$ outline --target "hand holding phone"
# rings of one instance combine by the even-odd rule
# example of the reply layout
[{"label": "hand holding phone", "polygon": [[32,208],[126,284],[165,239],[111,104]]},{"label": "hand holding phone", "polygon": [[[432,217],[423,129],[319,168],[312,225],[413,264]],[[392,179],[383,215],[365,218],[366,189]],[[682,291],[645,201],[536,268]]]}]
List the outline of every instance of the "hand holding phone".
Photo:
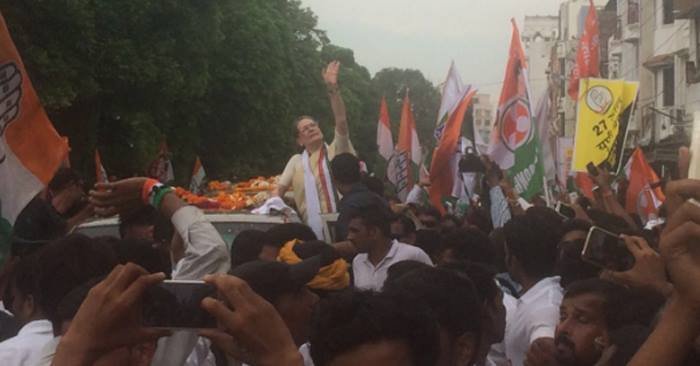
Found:
[{"label": "hand holding phone", "polygon": [[625,241],[618,235],[595,226],[590,229],[581,255],[583,260],[599,267],[619,272],[630,270],[635,265],[635,258],[627,247]]},{"label": "hand holding phone", "polygon": [[576,214],[575,210],[572,207],[561,202],[557,202],[555,209],[558,214],[567,219],[571,219],[575,218]]},{"label": "hand holding phone", "polygon": [[216,328],[216,319],[201,307],[202,300],[208,297],[216,298],[216,287],[201,281],[165,281],[148,289],[144,296],[142,311],[144,325],[149,327],[171,329],[197,329]]}]

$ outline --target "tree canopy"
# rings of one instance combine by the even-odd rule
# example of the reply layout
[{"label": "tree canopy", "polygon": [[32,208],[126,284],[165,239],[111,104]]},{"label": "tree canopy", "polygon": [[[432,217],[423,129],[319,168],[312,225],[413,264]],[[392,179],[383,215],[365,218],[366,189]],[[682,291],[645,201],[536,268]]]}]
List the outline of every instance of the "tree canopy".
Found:
[{"label": "tree canopy", "polygon": [[331,136],[333,121],[327,95],[320,75],[322,67],[330,60],[339,59],[342,65],[339,82],[347,107],[352,140],[361,157],[371,164],[376,158],[375,136],[380,97],[386,94],[395,129],[398,125],[403,89],[409,87],[421,140],[431,142],[440,97],[435,87],[417,70],[384,69],[372,77],[367,69],[357,63],[352,50],[333,45],[323,30],[318,29],[316,16],[296,0],[167,0],[78,0],[34,1],[0,0],[0,8],[37,91],[56,128],[71,141],[71,163],[89,180],[94,176],[93,151],[98,148],[109,174],[121,177],[142,173],[155,156],[160,142],[165,139],[170,147],[178,181],[187,182],[196,155],[200,156],[209,176],[215,178],[238,179],[256,175],[278,174],[295,149],[291,122],[299,115],[312,115],[319,119],[327,136]]}]

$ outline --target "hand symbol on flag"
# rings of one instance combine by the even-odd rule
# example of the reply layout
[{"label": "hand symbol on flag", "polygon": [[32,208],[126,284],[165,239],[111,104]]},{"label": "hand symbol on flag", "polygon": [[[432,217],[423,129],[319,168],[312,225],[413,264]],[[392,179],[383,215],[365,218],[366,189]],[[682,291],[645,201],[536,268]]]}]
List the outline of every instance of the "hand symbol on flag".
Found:
[{"label": "hand symbol on flag", "polygon": [[4,65],[0,66],[0,136],[3,136],[6,128],[17,116],[19,113],[19,104],[21,97],[21,82],[22,78],[19,70],[13,62],[11,62]]}]

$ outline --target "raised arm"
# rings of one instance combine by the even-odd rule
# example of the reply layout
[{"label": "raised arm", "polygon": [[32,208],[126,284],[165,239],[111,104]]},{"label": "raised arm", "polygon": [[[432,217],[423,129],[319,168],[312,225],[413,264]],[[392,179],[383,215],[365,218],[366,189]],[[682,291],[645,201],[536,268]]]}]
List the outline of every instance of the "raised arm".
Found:
[{"label": "raised arm", "polygon": [[340,61],[333,61],[322,71],[322,75],[327,88],[328,93],[335,120],[335,133],[344,136],[348,136],[349,131],[347,121],[347,117],[345,105],[340,92],[338,84],[338,76],[340,65]]}]

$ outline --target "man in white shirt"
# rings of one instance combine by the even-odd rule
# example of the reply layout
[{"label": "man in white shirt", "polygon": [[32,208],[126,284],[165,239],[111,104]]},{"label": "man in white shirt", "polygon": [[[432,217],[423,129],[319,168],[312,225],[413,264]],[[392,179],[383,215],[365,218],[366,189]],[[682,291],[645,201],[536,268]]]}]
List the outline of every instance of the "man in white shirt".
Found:
[{"label": "man in white shirt", "polygon": [[387,208],[377,204],[368,206],[360,209],[352,215],[348,227],[348,238],[355,246],[360,254],[354,258],[352,267],[355,287],[359,289],[381,291],[387,276],[387,270],[395,263],[408,260],[412,260],[432,265],[431,259],[420,248],[401,243],[391,239],[390,234],[391,214]]},{"label": "man in white shirt", "polygon": [[559,316],[559,307],[562,301],[563,293],[557,276],[552,276],[556,255],[556,247],[560,234],[557,225],[540,212],[530,210],[524,215],[516,216],[504,226],[506,261],[506,265],[510,274],[522,287],[521,296],[517,300],[515,309],[506,326],[505,343],[505,352],[512,365],[523,365],[526,353],[534,342],[553,343],[555,330]]},{"label": "man in white shirt", "polygon": [[4,365],[32,365],[37,360],[38,354],[42,347],[53,338],[52,324],[44,315],[35,297],[35,278],[36,268],[34,256],[28,256],[21,260],[14,272],[11,286],[12,300],[9,306],[22,327],[17,335],[0,343],[0,359]]}]

